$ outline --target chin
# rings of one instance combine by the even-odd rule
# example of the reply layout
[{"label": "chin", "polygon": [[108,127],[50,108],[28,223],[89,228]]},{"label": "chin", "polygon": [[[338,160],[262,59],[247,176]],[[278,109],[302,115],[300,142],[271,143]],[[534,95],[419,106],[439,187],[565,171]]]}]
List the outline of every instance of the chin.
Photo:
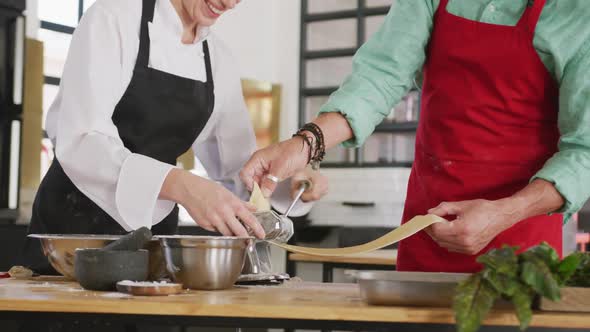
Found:
[{"label": "chin", "polygon": [[217,20],[218,19],[213,19],[206,17],[200,17],[199,22],[199,26],[204,27],[209,27],[215,24]]}]

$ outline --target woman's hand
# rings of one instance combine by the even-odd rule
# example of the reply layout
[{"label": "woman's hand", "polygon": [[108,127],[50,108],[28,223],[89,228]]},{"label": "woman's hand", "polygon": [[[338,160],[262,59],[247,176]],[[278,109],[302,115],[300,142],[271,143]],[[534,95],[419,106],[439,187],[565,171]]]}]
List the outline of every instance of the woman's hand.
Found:
[{"label": "woman's hand", "polygon": [[[305,144],[302,138],[296,137],[267,147],[256,152],[245,165],[240,174],[241,179],[246,185],[248,189],[252,190],[254,182],[259,183],[264,196],[268,198],[276,188],[277,183],[292,176],[298,171],[303,170],[308,162],[308,156],[309,146]],[[276,182],[269,179],[266,175],[272,175],[280,180]]]},{"label": "woman's hand", "polygon": [[298,171],[291,179],[291,195],[293,199],[299,190],[301,181],[305,181],[306,180],[312,182],[312,187],[303,193],[301,200],[305,202],[315,201],[319,200],[328,193],[329,184],[327,178],[318,171],[314,171],[309,167],[302,171]]},{"label": "woman's hand", "polygon": [[257,209],[248,203],[241,200],[224,187],[214,182],[180,169],[173,169],[167,177],[162,187],[160,197],[177,202],[183,206],[200,227],[210,231],[217,231],[226,236],[249,236],[244,224],[254,231],[255,236],[261,239],[265,237],[265,232],[252,213]]}]

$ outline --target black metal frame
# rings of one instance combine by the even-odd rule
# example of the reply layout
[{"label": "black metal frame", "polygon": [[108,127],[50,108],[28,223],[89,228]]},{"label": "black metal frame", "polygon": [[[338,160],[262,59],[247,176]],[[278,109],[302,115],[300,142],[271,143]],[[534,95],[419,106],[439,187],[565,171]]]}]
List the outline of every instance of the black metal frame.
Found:
[{"label": "black metal frame", "polygon": [[[16,89],[24,92],[24,85],[20,87],[12,86],[16,61],[14,60],[16,57],[12,50],[6,49],[7,53],[3,59],[6,71],[1,73],[6,81],[6,100],[0,100],[0,144],[2,144],[0,151],[0,221],[12,223],[18,218],[20,202],[20,166],[17,165],[16,184],[17,188],[16,197],[16,208],[10,206],[11,156],[11,147],[13,131],[11,129],[13,121],[19,122],[21,126],[20,136],[18,137],[20,150],[18,153],[19,160],[18,165],[22,156],[22,125],[23,100],[19,104],[15,104],[11,97]],[[25,18],[23,11],[26,6],[25,1],[17,0],[5,0],[0,2],[0,20],[3,24],[6,22],[16,23],[21,18]],[[12,24],[13,30],[9,29],[0,31],[4,34],[1,39],[11,47],[16,45],[16,43],[23,43],[23,56],[26,55],[24,40],[15,40],[17,26]],[[22,66],[25,66],[24,56]],[[24,72],[22,78],[24,81]]]},{"label": "black metal frame", "polygon": [[[300,56],[299,97],[299,125],[302,126],[306,120],[305,98],[310,97],[327,97],[339,88],[332,86],[316,88],[306,88],[306,64],[308,60],[344,57],[352,57],[365,41],[366,23],[366,18],[371,16],[386,15],[389,11],[389,7],[366,7],[366,0],[357,0],[357,9],[312,14],[308,13],[308,4],[309,0],[301,0]],[[355,48],[333,49],[314,51],[307,51],[307,27],[310,23],[345,19],[355,18],[357,23],[357,42]],[[322,167],[333,168],[360,167],[366,168],[373,167],[411,167],[412,162],[370,163],[361,162],[360,149],[355,149],[355,162],[333,163],[323,163]],[[375,133],[411,133],[417,131],[417,122],[410,122],[408,123],[402,123],[382,124],[377,127]]]}]

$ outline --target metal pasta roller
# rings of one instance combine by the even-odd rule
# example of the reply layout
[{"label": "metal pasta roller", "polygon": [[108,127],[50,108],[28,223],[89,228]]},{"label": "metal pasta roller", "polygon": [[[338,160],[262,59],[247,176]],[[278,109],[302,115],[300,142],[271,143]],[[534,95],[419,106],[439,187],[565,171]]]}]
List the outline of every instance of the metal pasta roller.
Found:
[{"label": "metal pasta roller", "polygon": [[281,215],[273,211],[265,211],[254,213],[264,230],[266,235],[265,240],[259,240],[253,241],[252,245],[248,248],[248,257],[244,266],[241,277],[238,279],[238,283],[267,283],[280,282],[291,277],[287,274],[274,272],[272,268],[270,244],[266,240],[271,240],[282,243],[287,243],[294,233],[293,223],[288,217],[289,214],[300,199],[303,193],[312,188],[312,182],[305,180],[301,182],[298,192],[290,206],[285,213]]}]

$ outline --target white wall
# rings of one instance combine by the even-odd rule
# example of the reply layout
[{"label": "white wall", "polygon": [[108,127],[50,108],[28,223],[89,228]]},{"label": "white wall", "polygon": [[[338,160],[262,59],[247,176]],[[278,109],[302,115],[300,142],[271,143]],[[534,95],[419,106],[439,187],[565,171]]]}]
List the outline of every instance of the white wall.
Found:
[{"label": "white wall", "polygon": [[26,17],[26,36],[32,39],[36,39],[38,35],[38,31],[40,26],[40,21],[38,17],[38,0],[27,0],[25,13]]},{"label": "white wall", "polygon": [[281,138],[287,138],[297,129],[298,109],[299,61],[300,0],[243,0],[234,10],[223,15],[213,28],[216,32],[232,50],[240,68],[241,77],[281,84],[282,88]]}]

